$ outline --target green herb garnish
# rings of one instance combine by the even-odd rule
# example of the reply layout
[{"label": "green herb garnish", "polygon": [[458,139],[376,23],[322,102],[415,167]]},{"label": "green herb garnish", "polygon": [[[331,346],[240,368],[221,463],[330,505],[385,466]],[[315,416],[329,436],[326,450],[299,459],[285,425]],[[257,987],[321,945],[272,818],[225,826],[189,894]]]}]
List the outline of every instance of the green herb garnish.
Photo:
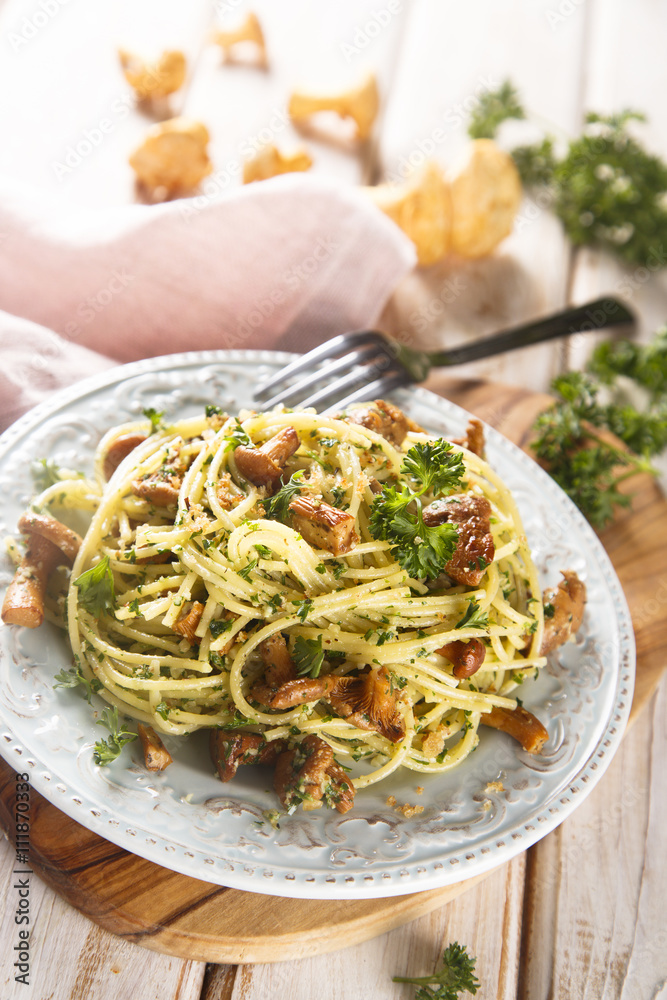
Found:
[{"label": "green herb garnish", "polygon": [[104,556],[98,564],[83,573],[74,581],[74,585],[79,589],[79,600],[82,606],[93,615],[97,617],[104,613],[112,614],[117,607],[113,575],[110,566],[109,556]]},{"label": "green herb garnish", "polygon": [[291,476],[289,481],[272,497],[266,500],[262,501],[265,511],[266,517],[271,520],[284,521],[287,516],[289,505],[293,498],[301,493],[302,480],[304,475],[303,470],[300,470]]},{"label": "green herb garnish", "polygon": [[95,742],[94,759],[99,766],[106,766],[118,757],[124,745],[136,739],[138,735],[131,731],[125,730],[119,722],[118,709],[115,705],[113,709],[108,708],[103,711],[101,717],[97,724],[106,726],[111,731],[111,737]]},{"label": "green herb garnish", "polygon": [[153,407],[143,409],[143,415],[149,419],[151,423],[151,435],[163,429],[162,419],[165,411],[159,412]]},{"label": "green herb garnish", "polygon": [[445,949],[442,961],[442,966],[433,976],[419,977],[393,977],[394,982],[412,983],[421,987],[415,994],[415,1000],[457,1000],[460,994],[466,991],[472,995],[476,994],[481,985],[474,974],[476,959],[469,957],[466,948],[455,942]]},{"label": "green herb garnish", "polygon": [[319,676],[324,657],[321,635],[316,639],[309,639],[297,635],[292,652],[292,658],[296,667],[297,676],[308,676],[315,678]]}]

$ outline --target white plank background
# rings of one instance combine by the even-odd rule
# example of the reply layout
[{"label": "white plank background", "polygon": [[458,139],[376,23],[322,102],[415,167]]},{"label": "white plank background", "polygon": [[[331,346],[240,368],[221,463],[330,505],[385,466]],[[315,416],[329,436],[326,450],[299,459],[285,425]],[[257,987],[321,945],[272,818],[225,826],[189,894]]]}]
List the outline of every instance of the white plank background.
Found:
[{"label": "white plank background", "polygon": [[[128,157],[153,119],[135,104],[116,63],[117,44],[146,53],[174,46],[187,52],[190,68],[186,88],[171,99],[171,111],[201,118],[211,130],[212,191],[239,185],[238,161],[270,128],[281,149],[307,144],[317,169],[353,185],[399,176],[403,160],[431,151],[446,167],[466,142],[461,113],[483,86],[511,76],[532,108],[561,136],[578,130],[585,110],[637,106],[651,116],[644,134],[652,148],[667,156],[664,43],[667,32],[667,7],[654,0],[507,0],[502,5],[489,0],[401,0],[376,31],[377,11],[390,9],[386,0],[258,0],[253,5],[266,31],[269,69],[225,64],[209,36],[216,25],[233,25],[249,9],[245,0],[114,0],[51,0],[49,17],[24,41],[20,33],[44,20],[39,0],[0,0],[0,170],[79,205],[123,205],[136,199]],[[13,910],[5,906],[0,929],[0,992],[3,999],[216,1000],[410,998],[412,988],[391,983],[391,975],[430,972],[446,943],[458,939],[476,955],[482,1000],[667,1000],[666,850],[667,846],[667,680],[634,726],[599,787],[554,834],[448,906],[383,937],[334,954],[269,966],[209,966],[155,954],[102,932],[33,878],[32,986],[13,983]],[[407,278],[385,310],[385,327],[407,342],[432,347],[455,342],[603,292],[622,290],[639,311],[644,338],[667,319],[667,276],[626,269],[588,250],[572,253],[553,217],[526,200],[515,232],[488,261],[447,262]],[[283,115],[291,88],[352,87],[369,69],[377,72],[382,98],[381,118],[372,141],[360,147],[339,127],[336,143],[298,133]],[[545,346],[471,366],[464,373],[544,389],[564,362],[579,366],[590,349],[590,338],[578,337],[564,350]],[[61,180],[54,165],[104,118],[111,124],[97,146]],[[11,901],[11,850],[0,843],[2,897]]]}]

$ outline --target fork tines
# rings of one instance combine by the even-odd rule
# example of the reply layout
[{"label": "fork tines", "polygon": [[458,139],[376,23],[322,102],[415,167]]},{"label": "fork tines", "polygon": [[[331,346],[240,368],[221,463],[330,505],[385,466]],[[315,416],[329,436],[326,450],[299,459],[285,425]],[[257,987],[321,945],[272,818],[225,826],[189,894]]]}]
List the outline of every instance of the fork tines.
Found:
[{"label": "fork tines", "polygon": [[274,376],[258,386],[253,397],[267,409],[281,403],[286,406],[311,406],[321,410],[361,400],[373,399],[411,381],[406,372],[396,361],[385,338],[376,331],[364,331],[337,336],[292,362]]}]

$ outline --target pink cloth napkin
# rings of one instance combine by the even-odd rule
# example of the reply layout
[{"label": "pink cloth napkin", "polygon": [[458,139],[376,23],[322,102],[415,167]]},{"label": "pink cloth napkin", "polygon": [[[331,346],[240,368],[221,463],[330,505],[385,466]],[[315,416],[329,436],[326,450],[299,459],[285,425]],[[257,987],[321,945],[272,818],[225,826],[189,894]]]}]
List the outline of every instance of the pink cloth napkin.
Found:
[{"label": "pink cloth napkin", "polygon": [[117,363],[181,351],[216,348],[269,348],[303,351],[340,332],[372,326],[398,281],[414,265],[414,250],[408,239],[359,192],[315,177],[294,174],[251,185],[216,199],[201,197],[152,206],[135,205],[92,211],[64,206],[12,180],[0,180],[0,429],[56,389]]}]

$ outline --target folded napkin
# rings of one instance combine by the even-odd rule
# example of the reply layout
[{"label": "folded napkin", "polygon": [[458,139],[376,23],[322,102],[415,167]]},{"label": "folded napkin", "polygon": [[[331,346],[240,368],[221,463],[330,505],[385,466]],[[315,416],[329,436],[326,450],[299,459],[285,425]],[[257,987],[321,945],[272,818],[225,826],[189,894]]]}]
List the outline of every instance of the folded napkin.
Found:
[{"label": "folded napkin", "polygon": [[412,243],[359,192],[316,177],[286,175],[213,198],[203,196],[151,206],[135,205],[91,211],[63,205],[13,180],[0,181],[0,429],[56,389],[117,363],[181,351],[218,348],[264,348],[304,351],[336,334],[373,325],[400,278],[415,264]]}]

